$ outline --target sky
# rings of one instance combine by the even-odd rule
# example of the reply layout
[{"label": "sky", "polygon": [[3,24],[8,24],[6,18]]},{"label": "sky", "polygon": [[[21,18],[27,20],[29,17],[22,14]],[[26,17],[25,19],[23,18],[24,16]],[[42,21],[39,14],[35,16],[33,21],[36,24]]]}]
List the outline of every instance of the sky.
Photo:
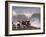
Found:
[{"label": "sky", "polygon": [[28,13],[33,13],[31,12],[36,13],[40,13],[40,7],[21,7],[13,6],[12,9],[14,11],[17,13],[25,13],[23,12]]}]

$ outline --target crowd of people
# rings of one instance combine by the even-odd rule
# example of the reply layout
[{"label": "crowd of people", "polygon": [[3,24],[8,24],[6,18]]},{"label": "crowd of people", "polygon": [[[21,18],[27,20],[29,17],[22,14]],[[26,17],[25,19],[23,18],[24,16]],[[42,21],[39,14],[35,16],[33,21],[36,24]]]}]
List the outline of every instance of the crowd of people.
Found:
[{"label": "crowd of people", "polygon": [[23,22],[18,21],[18,22],[14,24],[14,23],[12,24],[16,27],[13,29],[27,29],[30,25],[30,21],[28,20],[26,21],[21,21]]}]

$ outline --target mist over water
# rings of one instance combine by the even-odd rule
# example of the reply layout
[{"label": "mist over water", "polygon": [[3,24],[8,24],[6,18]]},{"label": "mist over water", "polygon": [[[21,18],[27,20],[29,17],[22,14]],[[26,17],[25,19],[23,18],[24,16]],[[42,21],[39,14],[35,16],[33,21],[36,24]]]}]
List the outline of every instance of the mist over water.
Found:
[{"label": "mist over water", "polygon": [[12,13],[13,17],[12,15],[12,21],[15,23],[18,21],[22,22],[22,19],[24,21],[29,20],[30,21],[30,25],[34,27],[39,28],[41,27],[40,22],[40,8],[38,7],[17,7],[13,6],[13,15]]}]

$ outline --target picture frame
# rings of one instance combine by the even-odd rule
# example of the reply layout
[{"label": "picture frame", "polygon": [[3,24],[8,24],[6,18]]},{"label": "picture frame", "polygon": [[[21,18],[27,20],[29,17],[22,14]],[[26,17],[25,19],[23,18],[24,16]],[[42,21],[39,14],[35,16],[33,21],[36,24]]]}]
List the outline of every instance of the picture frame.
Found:
[{"label": "picture frame", "polygon": [[[18,36],[18,35],[37,35],[37,34],[45,34],[45,3],[40,3],[40,2],[24,2],[24,1],[5,1],[5,36]],[[20,24],[17,23],[18,21],[22,23]],[[16,22],[17,19],[17,22]],[[29,17],[27,18],[27,17]],[[34,18],[36,18],[34,19]],[[29,21],[31,21],[29,22]],[[21,17],[20,17],[21,16]],[[19,19],[20,18],[20,19]],[[28,21],[27,20],[28,20]],[[35,20],[35,21],[34,20]],[[37,20],[37,21],[36,20]],[[33,21],[33,22],[32,22]],[[36,21],[36,22],[35,21]],[[23,22],[24,22],[24,23]],[[31,22],[31,23],[30,22]],[[17,23],[17,24],[16,24]],[[31,25],[31,26],[30,26]]]}]

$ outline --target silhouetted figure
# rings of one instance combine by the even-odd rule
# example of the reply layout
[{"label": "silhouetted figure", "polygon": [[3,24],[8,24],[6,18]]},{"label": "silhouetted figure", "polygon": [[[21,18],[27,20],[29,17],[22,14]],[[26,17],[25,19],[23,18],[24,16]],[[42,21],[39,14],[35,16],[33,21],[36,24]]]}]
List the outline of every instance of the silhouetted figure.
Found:
[{"label": "silhouetted figure", "polygon": [[29,27],[30,25],[30,21],[26,21],[26,26]]},{"label": "silhouetted figure", "polygon": [[20,29],[20,24],[17,24],[17,29]]},{"label": "silhouetted figure", "polygon": [[24,21],[22,21],[22,25],[26,25],[26,22]]},{"label": "silhouetted figure", "polygon": [[26,23],[25,21],[22,21],[23,28],[25,31],[26,27],[25,29]]}]

